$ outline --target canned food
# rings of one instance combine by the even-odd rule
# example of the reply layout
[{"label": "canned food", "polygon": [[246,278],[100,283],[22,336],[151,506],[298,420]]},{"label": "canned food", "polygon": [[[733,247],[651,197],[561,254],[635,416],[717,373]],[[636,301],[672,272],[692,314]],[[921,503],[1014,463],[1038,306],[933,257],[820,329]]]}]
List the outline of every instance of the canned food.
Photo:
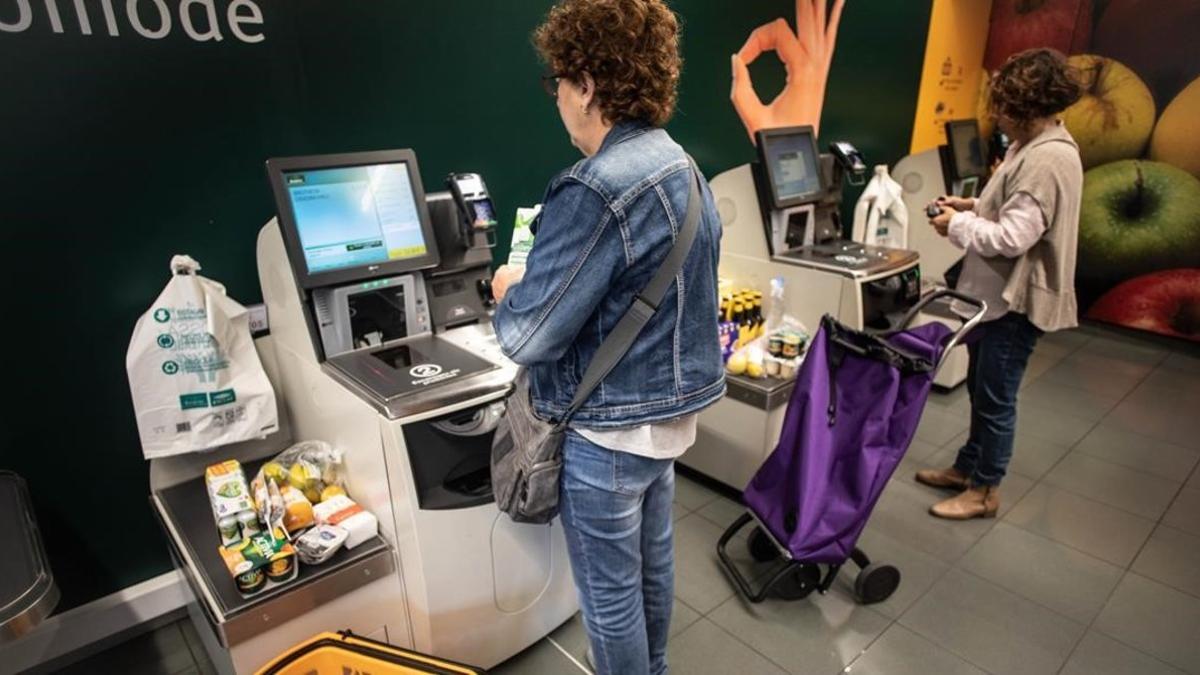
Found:
[{"label": "canned food", "polygon": [[263,531],[258,515],[253,511],[244,511],[237,514],[237,520],[240,526],[241,532],[243,537],[248,539],[254,535],[259,534]]},{"label": "canned food", "polygon": [[233,515],[229,515],[220,519],[217,524],[223,546],[228,546],[238,542],[242,539],[242,536],[237,517]]},{"label": "canned food", "polygon": [[274,559],[267,567],[266,574],[269,579],[276,582],[287,581],[293,571],[294,565],[292,556]]},{"label": "canned food", "polygon": [[262,569],[260,568],[247,572],[236,577],[235,581],[238,591],[247,595],[255,593],[262,589],[265,585],[267,579]]},{"label": "canned food", "polygon": [[801,343],[801,339],[799,335],[793,333],[784,336],[782,343],[781,356],[787,359],[798,357],[800,355]]}]

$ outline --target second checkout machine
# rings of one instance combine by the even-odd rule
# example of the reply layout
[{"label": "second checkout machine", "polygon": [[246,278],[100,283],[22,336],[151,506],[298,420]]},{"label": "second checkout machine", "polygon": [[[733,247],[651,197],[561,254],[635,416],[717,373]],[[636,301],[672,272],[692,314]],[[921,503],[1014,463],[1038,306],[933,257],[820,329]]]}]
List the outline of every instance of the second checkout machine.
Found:
[{"label": "second checkout machine", "polygon": [[[920,299],[920,267],[916,251],[868,246],[844,239],[840,215],[844,184],[847,178],[861,177],[868,167],[850,143],[832,142],[829,154],[819,153],[815,134],[811,126],[760,130],[756,136],[758,161],[719,174],[709,182],[723,227],[719,275],[737,287],[767,288],[772,278],[781,277],[785,285],[785,312],[814,332],[825,313],[854,328],[886,328]],[[729,375],[726,397],[699,416],[696,444],[679,460],[685,465],[741,491],[777,444],[794,380],[759,380]]]},{"label": "second checkout machine", "polygon": [[[906,156],[897,163],[892,174],[902,186],[910,223],[914,224],[909,230],[909,245],[920,254],[925,272],[923,280],[924,292],[954,284],[953,268],[963,256],[963,251],[957,248],[928,225],[927,206],[943,195],[977,197],[988,174],[988,164],[998,156],[1002,157],[1007,142],[1001,134],[991,142],[992,152],[988,155],[975,119],[949,121],[945,124],[947,143],[922,152]],[[949,390],[966,380],[968,369],[967,347],[960,345],[952,351],[935,377],[934,385]],[[956,328],[959,324],[948,302],[936,302],[921,311],[914,325],[938,320]]]},{"label": "second checkout machine", "polygon": [[267,167],[279,214],[262,228],[256,245],[259,274],[271,328],[263,361],[281,404],[282,437],[232,451],[250,470],[294,440],[319,439],[343,449],[349,495],[378,518],[380,536],[317,567],[304,567],[297,581],[246,600],[238,596],[216,553],[216,533],[206,509],[202,466],[222,458],[191,457],[169,472],[160,470],[154,500],[172,542],[172,554],[196,597],[189,610],[220,672],[249,672],[316,632],[345,629],[439,657],[490,668],[547,635],[578,611],[561,524],[519,525],[498,511],[492,497],[489,470],[491,440],[517,369],[501,353],[488,322],[490,249],[496,219],[479,176],[451,176],[449,193],[424,195],[415,155],[409,150],[273,159]]}]

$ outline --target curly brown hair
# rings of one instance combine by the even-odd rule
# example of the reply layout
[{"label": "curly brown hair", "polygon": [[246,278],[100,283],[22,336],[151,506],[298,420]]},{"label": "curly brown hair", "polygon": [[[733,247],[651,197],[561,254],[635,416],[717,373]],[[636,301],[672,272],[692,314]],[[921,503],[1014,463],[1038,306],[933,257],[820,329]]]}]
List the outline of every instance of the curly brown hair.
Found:
[{"label": "curly brown hair", "polygon": [[595,98],[605,119],[611,123],[627,120],[642,120],[657,126],[665,124],[673,114],[682,62],[679,52],[679,25],[675,15],[662,0],[564,0],[553,7],[542,24],[533,32],[533,41],[542,59],[557,74],[575,81],[584,73],[590,74],[595,83]]},{"label": "curly brown hair", "polygon": [[1010,57],[992,79],[990,86],[990,104],[993,112],[1007,117],[1019,124],[1026,124],[1036,119],[1051,116],[1061,112],[1080,98],[1083,92],[1077,75],[1068,64],[1063,54],[1053,49],[1039,48],[1024,51]]}]

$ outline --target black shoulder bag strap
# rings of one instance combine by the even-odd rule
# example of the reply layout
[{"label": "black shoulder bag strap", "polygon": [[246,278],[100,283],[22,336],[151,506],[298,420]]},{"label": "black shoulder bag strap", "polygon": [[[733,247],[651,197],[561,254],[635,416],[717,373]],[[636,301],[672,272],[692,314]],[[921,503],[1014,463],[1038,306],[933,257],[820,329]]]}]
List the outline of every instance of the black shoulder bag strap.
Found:
[{"label": "black shoulder bag strap", "polygon": [[622,359],[658,308],[689,254],[697,235],[702,207],[699,172],[689,156],[690,187],[685,219],[670,251],[647,286],[635,297],[631,306],[598,348],[581,380],[571,404],[556,425],[559,429],[564,428],[600,383]]}]

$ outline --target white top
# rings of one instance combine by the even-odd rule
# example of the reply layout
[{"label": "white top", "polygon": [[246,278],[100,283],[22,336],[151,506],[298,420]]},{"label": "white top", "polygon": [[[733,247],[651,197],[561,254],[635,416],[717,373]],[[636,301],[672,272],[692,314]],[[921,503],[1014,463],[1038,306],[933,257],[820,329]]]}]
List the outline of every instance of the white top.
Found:
[{"label": "white top", "polygon": [[698,415],[693,414],[679,419],[659,423],[645,424],[636,427],[608,430],[575,429],[575,431],[589,441],[604,448],[655,459],[674,459],[683,454],[695,441]]},{"label": "white top", "polygon": [[967,252],[957,290],[987,302],[988,309],[983,320],[990,321],[1004,316],[1010,310],[1002,295],[1008,280],[1006,272],[1011,268],[990,266],[985,259],[999,257],[1015,259],[1033,247],[1046,231],[1044,216],[1038,202],[1029,194],[1019,191],[1001,207],[998,223],[988,220],[971,211],[959,212],[951,218],[948,229],[948,238],[951,243]]}]

